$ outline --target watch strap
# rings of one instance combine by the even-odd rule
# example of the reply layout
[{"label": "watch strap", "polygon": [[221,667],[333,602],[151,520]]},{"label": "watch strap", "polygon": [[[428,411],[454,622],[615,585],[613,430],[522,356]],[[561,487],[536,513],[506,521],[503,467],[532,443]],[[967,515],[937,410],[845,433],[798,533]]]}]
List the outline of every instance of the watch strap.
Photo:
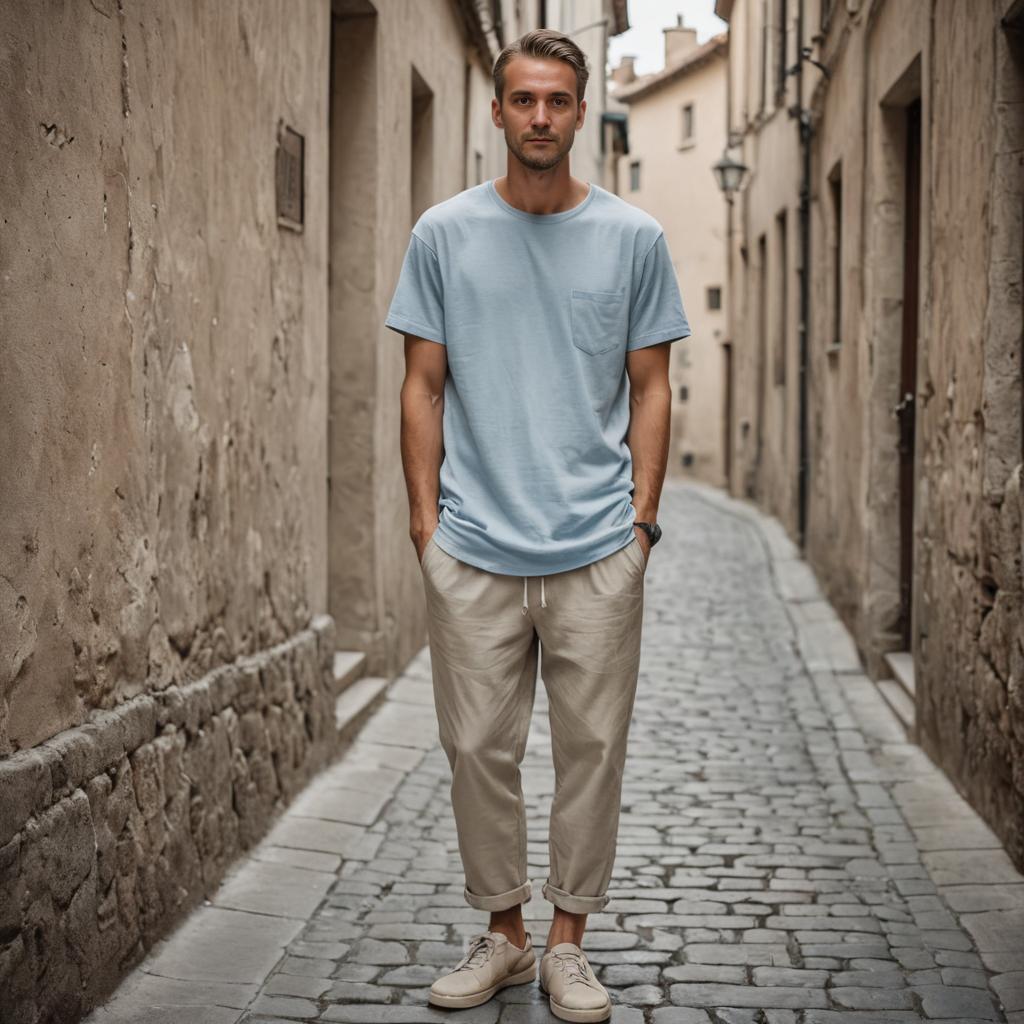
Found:
[{"label": "watch strap", "polygon": [[661,529],[657,524],[640,521],[634,521],[633,526],[642,528],[647,535],[652,546],[657,543],[661,536]]}]

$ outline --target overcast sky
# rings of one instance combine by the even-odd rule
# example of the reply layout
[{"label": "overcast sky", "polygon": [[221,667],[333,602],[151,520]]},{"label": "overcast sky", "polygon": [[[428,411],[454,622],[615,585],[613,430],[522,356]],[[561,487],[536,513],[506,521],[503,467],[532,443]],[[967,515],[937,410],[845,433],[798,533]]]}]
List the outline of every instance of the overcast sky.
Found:
[{"label": "overcast sky", "polygon": [[714,0],[628,0],[630,30],[609,40],[609,59],[611,67],[617,66],[622,55],[635,55],[637,59],[635,67],[638,75],[647,74],[664,68],[664,37],[661,29],[676,24],[678,14],[682,14],[686,25],[696,28],[698,41],[703,42],[713,35],[726,30],[727,25],[713,14]]}]

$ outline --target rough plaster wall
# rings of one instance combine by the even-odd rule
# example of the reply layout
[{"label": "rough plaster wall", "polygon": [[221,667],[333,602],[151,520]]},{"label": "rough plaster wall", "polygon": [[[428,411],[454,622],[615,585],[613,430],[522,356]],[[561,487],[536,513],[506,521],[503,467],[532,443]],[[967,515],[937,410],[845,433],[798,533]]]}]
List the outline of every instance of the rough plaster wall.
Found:
[{"label": "rough plaster wall", "polygon": [[330,208],[329,355],[330,369],[329,468],[329,612],[337,621],[339,648],[363,650],[374,631],[377,610],[374,577],[372,572],[375,511],[373,441],[375,427],[373,381],[376,362],[375,330],[377,323],[377,185],[382,155],[376,130],[378,121],[377,86],[381,65],[376,43],[378,17],[371,15],[333,20],[330,146]]},{"label": "rough plaster wall", "polygon": [[[371,655],[370,671],[390,675],[404,665],[425,640],[426,622],[421,578],[409,534],[408,498],[400,455],[400,390],[405,371],[403,338],[382,325],[398,277],[412,225],[410,216],[411,68],[412,63],[434,93],[434,203],[460,192],[464,186],[462,101],[466,50],[452,6],[447,0],[394,0],[379,6],[379,47],[385,72],[378,80],[380,145],[389,158],[381,162],[378,189],[378,353],[373,391],[376,397],[374,458],[377,495],[374,550],[378,556],[359,570],[373,574],[377,582],[376,628],[368,649]],[[487,178],[504,172],[504,160],[498,168],[493,157],[484,157]],[[471,108],[473,121],[486,124],[489,113],[486,104]],[[473,89],[474,98],[487,94],[484,90]],[[501,133],[492,126],[491,130],[500,141]],[[474,75],[485,74],[474,67]]]},{"label": "rough plaster wall", "polygon": [[[991,163],[991,22],[961,16],[951,8],[952,25],[935,23],[933,43],[935,66],[953,71],[933,78],[925,146],[929,148],[934,173],[927,187],[932,218],[933,260],[930,268],[932,304],[927,316],[928,346],[922,351],[919,372],[922,405],[919,411],[920,505],[917,514],[920,553],[917,619],[918,651],[924,670],[919,701],[920,723],[929,745],[946,750],[946,765],[959,777],[965,767],[964,731],[981,694],[968,638],[977,636],[987,603],[978,538],[982,490],[981,423],[988,216],[987,168]],[[979,187],[966,189],[963,182],[974,179]]]},{"label": "rough plaster wall", "polygon": [[[864,315],[863,274],[873,257],[865,257],[863,235],[867,199],[864,166],[865,41],[862,16],[855,30],[836,41],[840,54],[827,87],[820,77],[811,81],[823,94],[812,157],[813,192],[811,265],[819,270],[812,274],[809,410],[808,418],[811,449],[807,555],[817,570],[830,599],[855,634],[859,626],[859,600],[865,544],[866,510],[863,476],[867,454],[864,383],[868,376],[869,356],[866,336],[869,325]],[[838,340],[833,325],[833,218],[829,174],[841,160],[843,202],[842,313]],[[840,348],[836,353],[826,351],[837,340]]]},{"label": "rough plaster wall", "polygon": [[[808,551],[829,596],[858,639],[871,667],[879,669],[878,651],[901,646],[894,627],[899,614],[899,548],[898,433],[891,409],[899,399],[903,247],[903,153],[892,144],[902,140],[902,114],[881,105],[919,53],[927,64],[928,11],[913,0],[888,0],[863,7],[858,18],[838,25],[826,58],[834,61],[832,81],[819,86],[817,144],[814,156],[814,209],[812,215],[812,265],[821,268],[812,279],[812,331],[811,416],[812,464]],[[828,174],[841,159],[843,190],[843,248],[846,265],[839,352],[825,352],[833,337],[832,216]],[[930,246],[926,194],[922,200],[921,264],[926,266]],[[927,348],[926,320],[919,322],[919,350]],[[922,191],[928,170],[928,152],[922,155]],[[927,304],[927,279],[922,269],[922,304]]]},{"label": "rough plaster wall", "polygon": [[[5,243],[0,254],[0,299],[6,312],[0,430],[7,442],[0,512],[0,753],[29,746],[132,695],[188,678],[291,635],[325,604],[325,115],[328,5],[238,0],[207,4],[105,0],[73,4],[8,0],[0,72],[0,145],[4,154]],[[274,150],[279,117],[306,136],[306,232],[280,231],[274,209]]]},{"label": "rough plaster wall", "polygon": [[[1018,864],[1024,864],[1024,653],[1022,646],[1020,467],[1012,467],[1012,446],[1020,436],[1021,139],[1019,135],[1020,71],[1010,76],[1005,41],[997,24],[1002,4],[989,4],[986,18],[972,16],[954,2],[937,2],[934,24],[934,65],[951,71],[934,82],[932,194],[935,214],[931,343],[923,386],[931,397],[924,411],[923,495],[919,526],[923,551],[918,590],[921,599],[918,706],[921,742],[958,783],[1001,836]],[[1012,262],[989,262],[1001,254]]]},{"label": "rough plaster wall", "polygon": [[[773,347],[778,286],[775,215],[783,209],[788,210],[788,236],[791,254],[797,238],[796,215],[801,170],[795,122],[788,118],[784,107],[774,108],[774,96],[768,97],[768,117],[752,140],[752,159],[743,158],[753,169],[743,195],[748,263],[745,277],[747,325],[741,384],[752,425],[746,443],[745,469],[749,479],[753,480],[757,498],[790,529],[795,529],[796,444],[792,441],[796,410],[796,316],[788,316],[786,385],[774,384]],[[766,327],[762,437],[759,460],[757,454],[758,369],[762,347],[759,301],[758,239],[766,235],[768,265]],[[791,257],[789,268],[789,297],[792,311],[795,307],[797,281]]]}]

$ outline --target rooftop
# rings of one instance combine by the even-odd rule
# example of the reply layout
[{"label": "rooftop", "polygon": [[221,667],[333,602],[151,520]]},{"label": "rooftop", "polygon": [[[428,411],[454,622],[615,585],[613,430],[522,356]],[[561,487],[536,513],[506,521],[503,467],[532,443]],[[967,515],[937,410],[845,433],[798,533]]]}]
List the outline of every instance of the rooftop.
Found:
[{"label": "rooftop", "polygon": [[701,67],[719,55],[726,56],[728,49],[728,33],[721,33],[712,37],[689,53],[682,59],[658,72],[644,76],[625,86],[617,86],[613,94],[616,99],[627,104],[642,98]]}]

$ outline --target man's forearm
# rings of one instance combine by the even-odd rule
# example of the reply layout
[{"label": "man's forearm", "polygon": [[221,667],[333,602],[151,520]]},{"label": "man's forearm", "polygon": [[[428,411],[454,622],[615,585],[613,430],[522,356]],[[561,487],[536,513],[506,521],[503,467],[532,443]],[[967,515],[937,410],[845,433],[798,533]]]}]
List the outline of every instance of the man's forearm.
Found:
[{"label": "man's forearm", "polygon": [[414,536],[423,532],[430,533],[437,524],[440,486],[439,475],[444,453],[443,438],[443,392],[434,396],[428,387],[418,382],[406,381],[401,390],[401,424],[400,445],[410,510],[410,533]]},{"label": "man's forearm", "polygon": [[631,453],[634,490],[632,499],[637,521],[655,522],[667,465],[671,424],[671,391],[667,384],[654,386],[630,395],[630,420],[626,440]]}]

